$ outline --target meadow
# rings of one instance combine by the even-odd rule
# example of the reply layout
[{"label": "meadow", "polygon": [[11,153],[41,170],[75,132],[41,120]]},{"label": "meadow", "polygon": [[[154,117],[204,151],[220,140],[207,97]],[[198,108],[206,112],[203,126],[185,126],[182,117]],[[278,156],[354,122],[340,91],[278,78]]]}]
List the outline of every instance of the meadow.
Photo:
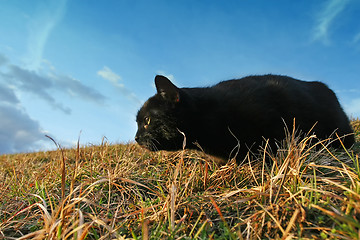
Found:
[{"label": "meadow", "polygon": [[296,133],[289,133],[286,139],[279,145],[280,149],[276,154],[268,151],[265,141],[262,153],[256,156],[249,154],[242,164],[238,164],[233,160],[222,166],[217,165],[210,157],[198,151],[185,150],[176,152],[150,152],[133,143],[114,145],[104,142],[98,146],[76,147],[72,149],[64,149],[59,146],[57,151],[7,155],[0,156],[0,238],[7,239],[270,239],[360,239],[360,119],[351,121],[358,141],[352,149],[335,150],[327,147],[329,141],[317,141],[316,136],[310,135],[305,138],[299,138]]}]

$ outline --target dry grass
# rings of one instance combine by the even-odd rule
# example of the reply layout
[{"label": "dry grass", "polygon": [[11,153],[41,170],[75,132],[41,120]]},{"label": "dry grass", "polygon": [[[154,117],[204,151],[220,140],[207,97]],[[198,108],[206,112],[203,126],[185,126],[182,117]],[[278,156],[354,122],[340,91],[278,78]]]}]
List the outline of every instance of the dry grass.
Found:
[{"label": "dry grass", "polygon": [[[233,161],[223,166],[218,166],[204,154],[195,151],[163,152],[151,153],[132,143],[123,145],[110,145],[105,142],[101,145],[48,152],[0,156],[0,238],[13,239],[211,239],[360,239],[360,170],[358,145],[353,150],[336,152],[326,148],[326,142],[317,142],[313,135],[303,139],[297,139],[294,133],[289,136],[276,156],[272,155],[265,149],[256,161],[251,161],[254,157],[250,155],[240,167]],[[359,142],[359,120],[353,120],[353,125]],[[272,161],[272,165],[267,164],[268,159]]]}]

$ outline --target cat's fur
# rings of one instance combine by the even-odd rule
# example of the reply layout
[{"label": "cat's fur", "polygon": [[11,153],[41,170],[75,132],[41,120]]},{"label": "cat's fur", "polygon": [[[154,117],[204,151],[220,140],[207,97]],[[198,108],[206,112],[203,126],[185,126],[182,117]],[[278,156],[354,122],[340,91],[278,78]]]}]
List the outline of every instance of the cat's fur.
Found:
[{"label": "cat's fur", "polygon": [[[314,132],[319,139],[325,139],[333,135],[334,131],[340,136],[347,135],[342,140],[346,147],[350,147],[354,142],[353,130],[349,124],[349,120],[340,105],[334,92],[321,82],[307,82],[285,76],[273,75],[265,75],[261,76],[250,76],[239,79],[224,81],[211,87],[201,88],[177,88],[170,80],[163,76],[156,76],[155,83],[157,90],[157,94],[147,100],[138,112],[137,117],[138,130],[135,139],[141,145],[153,151],[162,150],[179,150],[183,148],[184,136],[186,137],[186,148],[198,149],[199,145],[206,153],[225,159],[229,158],[230,154],[239,143],[240,147],[237,157],[238,162],[248,153],[249,149],[256,151],[266,138],[270,140],[270,145],[274,148],[275,142],[285,138],[285,127],[292,129],[294,117],[297,129],[304,133]],[[340,146],[338,141],[334,146]]]}]

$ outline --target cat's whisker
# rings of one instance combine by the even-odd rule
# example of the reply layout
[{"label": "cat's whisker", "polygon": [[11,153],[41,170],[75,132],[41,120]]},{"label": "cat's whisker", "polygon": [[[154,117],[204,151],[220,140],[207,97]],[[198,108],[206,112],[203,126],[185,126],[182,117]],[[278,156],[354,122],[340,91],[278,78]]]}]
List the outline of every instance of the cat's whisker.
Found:
[{"label": "cat's whisker", "polygon": [[155,140],[158,144],[159,142],[155,139],[149,139],[149,145],[152,150],[157,151],[159,150],[157,146],[154,142]]}]

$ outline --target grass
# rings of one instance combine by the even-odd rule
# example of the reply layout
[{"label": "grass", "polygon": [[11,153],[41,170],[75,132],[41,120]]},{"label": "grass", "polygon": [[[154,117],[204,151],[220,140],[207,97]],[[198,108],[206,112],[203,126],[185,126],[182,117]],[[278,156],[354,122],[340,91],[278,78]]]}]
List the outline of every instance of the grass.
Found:
[{"label": "grass", "polygon": [[[326,141],[318,142],[314,136],[309,136],[304,139],[297,138],[295,134],[289,134],[277,155],[270,154],[266,148],[256,161],[249,161],[256,157],[251,156],[239,167],[233,160],[223,166],[218,166],[208,156],[196,151],[160,152],[149,152],[132,143],[119,145],[111,145],[105,142],[99,146],[78,147],[73,149],[61,149],[54,151],[0,156],[0,238],[11,239],[267,239],[360,239],[360,169],[359,156],[360,120],[353,120],[352,124],[356,132],[357,146],[349,150],[335,151],[326,147]],[[273,161],[272,165],[267,164],[265,159]]]}]

